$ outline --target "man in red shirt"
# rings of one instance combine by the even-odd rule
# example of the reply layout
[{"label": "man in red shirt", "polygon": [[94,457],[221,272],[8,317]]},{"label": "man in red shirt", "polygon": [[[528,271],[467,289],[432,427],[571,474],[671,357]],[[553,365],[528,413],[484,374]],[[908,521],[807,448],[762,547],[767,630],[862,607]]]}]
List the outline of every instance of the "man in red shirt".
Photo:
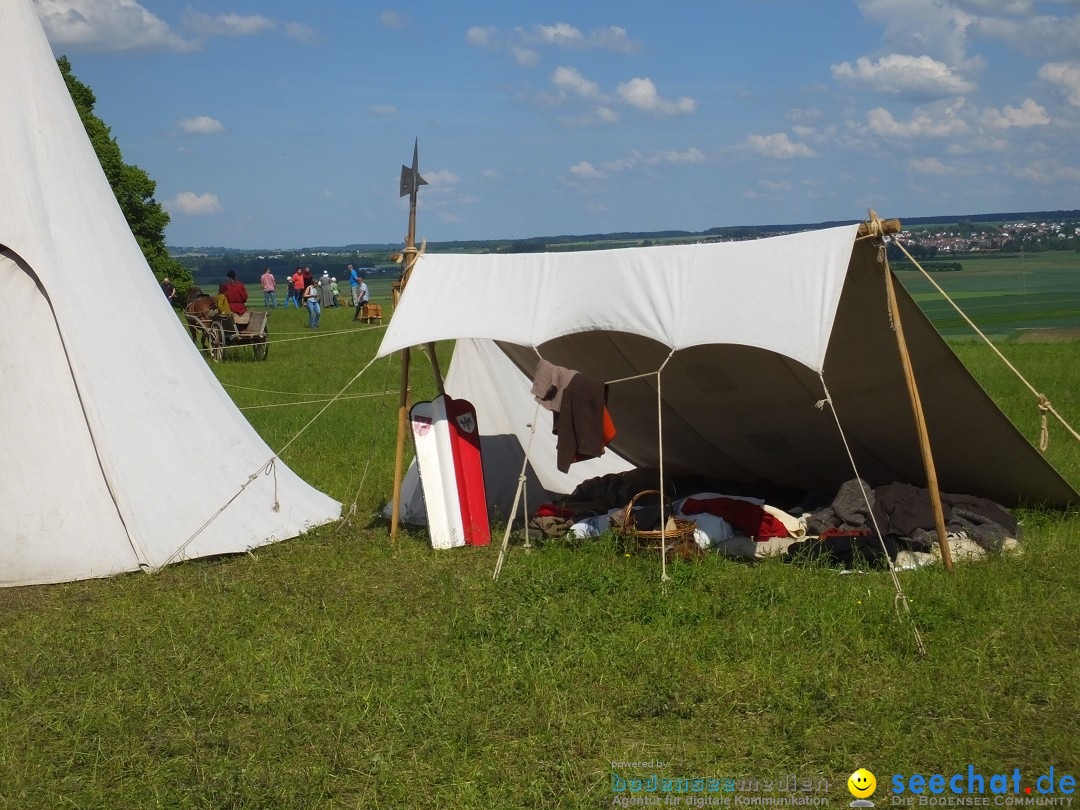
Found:
[{"label": "man in red shirt", "polygon": [[245,304],[248,294],[245,286],[237,280],[235,271],[231,270],[227,274],[227,280],[220,285],[218,293],[225,295],[231,311],[234,315],[242,315],[246,313],[247,309]]}]

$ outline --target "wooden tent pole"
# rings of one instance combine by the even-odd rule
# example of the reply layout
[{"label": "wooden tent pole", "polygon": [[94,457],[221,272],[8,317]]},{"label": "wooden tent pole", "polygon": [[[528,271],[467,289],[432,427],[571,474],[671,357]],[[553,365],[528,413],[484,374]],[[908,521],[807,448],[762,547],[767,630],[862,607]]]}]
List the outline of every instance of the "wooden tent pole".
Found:
[{"label": "wooden tent pole", "polygon": [[[953,572],[953,563],[944,522],[942,502],[924,413],[903,329],[895,288],[895,281],[887,260],[887,256],[882,245],[881,259],[885,275],[889,308],[917,430],[927,482],[927,488],[930,494],[938,540],[944,566],[948,571]],[[871,211],[871,227],[876,223],[880,224],[875,213]],[[889,219],[888,223],[897,222]]]},{"label": "wooden tent pole", "polygon": [[[410,406],[409,381],[410,349],[406,348],[401,351],[402,364],[395,457],[395,463],[390,536],[391,542],[395,544],[399,523],[405,434],[408,427],[408,415]],[[416,263],[419,253],[415,245],[417,192],[420,185],[427,184],[418,171],[418,138],[414,143],[414,154],[411,168],[403,165],[401,169],[400,196],[410,195],[408,227],[405,248],[403,252],[404,270],[399,284],[394,293],[395,310],[399,298],[406,286]],[[433,344],[431,354],[438,387],[442,392],[442,380],[435,362]]]}]

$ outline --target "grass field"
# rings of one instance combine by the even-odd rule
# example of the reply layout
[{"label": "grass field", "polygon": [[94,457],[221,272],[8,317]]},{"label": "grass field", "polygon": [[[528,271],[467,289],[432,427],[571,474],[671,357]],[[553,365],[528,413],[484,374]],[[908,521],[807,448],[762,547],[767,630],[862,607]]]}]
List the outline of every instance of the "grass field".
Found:
[{"label": "grass field", "polygon": [[[929,654],[917,654],[909,622],[897,618],[889,576],[769,563],[751,566],[717,558],[672,567],[673,583],[660,586],[655,561],[621,555],[608,540],[515,547],[498,583],[490,581],[497,548],[432,553],[421,536],[403,535],[393,547],[377,514],[391,493],[399,358],[384,359],[353,380],[373,356],[383,330],[351,322],[351,308],[325,311],[320,331],[306,330],[307,312],[281,309],[271,315],[271,351],[265,363],[243,353],[213,368],[266,442],[277,449],[306,429],[282,456],[301,476],[357,511],[352,519],[246,555],[190,562],[147,575],[0,592],[0,807],[9,808],[431,808],[610,807],[613,776],[756,779],[762,797],[765,780],[810,779],[832,806],[847,806],[846,775],[863,766],[877,775],[876,805],[885,807],[892,774],[1020,773],[1026,786],[1053,767],[1057,776],[1080,772],[1080,514],[1024,511],[1024,554],[945,571],[927,569],[900,575]],[[1034,344],[1000,344],[1072,423],[1080,426],[1080,343]],[[976,343],[956,342],[961,357],[1030,439],[1038,435],[1037,413],[1027,393]],[[1048,456],[1074,485],[1080,484],[1080,447],[1054,427]],[[415,399],[433,393],[429,365],[414,361]]]},{"label": "grass field", "polygon": [[[961,260],[963,271],[934,273],[933,278],[950,296],[958,301],[966,314],[989,336],[999,339],[1014,339],[1028,328],[1080,328],[1080,254],[1073,252],[1046,252],[1025,255],[988,256]],[[971,329],[920,272],[898,272],[898,277],[944,336],[953,337],[971,335]]]}]

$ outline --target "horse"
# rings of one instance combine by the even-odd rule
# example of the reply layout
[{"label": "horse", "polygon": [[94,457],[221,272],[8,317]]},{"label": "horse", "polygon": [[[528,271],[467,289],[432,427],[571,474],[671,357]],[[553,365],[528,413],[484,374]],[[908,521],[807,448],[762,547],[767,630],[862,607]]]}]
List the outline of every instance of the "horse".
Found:
[{"label": "horse", "polygon": [[198,287],[193,287],[188,290],[185,309],[184,310],[193,342],[197,343],[200,334],[202,338],[202,347],[206,349],[207,339],[207,331],[210,321],[211,313],[216,307],[214,297],[201,291]]}]

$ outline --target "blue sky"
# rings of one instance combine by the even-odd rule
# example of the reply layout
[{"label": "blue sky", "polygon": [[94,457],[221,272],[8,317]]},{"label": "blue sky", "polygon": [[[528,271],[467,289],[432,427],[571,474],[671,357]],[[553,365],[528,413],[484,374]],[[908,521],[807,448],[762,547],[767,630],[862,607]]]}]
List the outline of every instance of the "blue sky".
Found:
[{"label": "blue sky", "polygon": [[861,219],[873,207],[883,218],[1080,207],[1080,0],[700,0],[696,2],[366,2],[362,0],[34,0],[56,55],[68,54],[76,75],[95,90],[98,110],[129,160],[149,172],[172,219],[166,238],[173,245],[267,248],[403,241],[408,204],[398,197],[398,174],[419,137],[421,174],[430,182],[420,192],[417,237],[437,241]]}]

